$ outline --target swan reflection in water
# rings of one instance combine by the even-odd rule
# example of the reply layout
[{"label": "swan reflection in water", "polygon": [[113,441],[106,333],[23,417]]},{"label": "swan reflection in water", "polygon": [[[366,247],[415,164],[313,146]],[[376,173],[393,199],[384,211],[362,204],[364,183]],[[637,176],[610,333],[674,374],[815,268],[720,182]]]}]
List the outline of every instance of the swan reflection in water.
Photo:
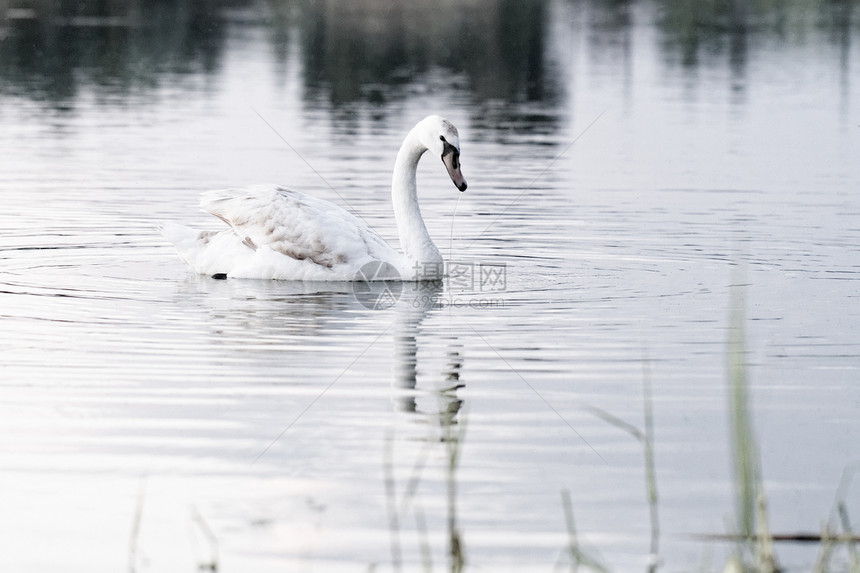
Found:
[{"label": "swan reflection in water", "polygon": [[[446,340],[445,356],[446,362],[436,388],[418,389],[418,361],[419,339],[422,323],[431,311],[443,308],[439,302],[442,291],[442,281],[427,281],[407,286],[398,304],[394,330],[393,398],[396,410],[419,416],[429,427],[436,423],[441,431],[438,441],[444,445],[446,463],[445,474],[449,570],[455,573],[462,571],[465,559],[459,528],[457,524],[456,501],[457,484],[456,475],[465,423],[458,417],[464,402],[457,396],[457,391],[462,388],[461,373],[464,358],[461,344],[453,333]],[[425,411],[418,407],[417,397],[429,393],[436,397],[436,407]],[[438,440],[428,437],[428,445]]]},{"label": "swan reflection in water", "polygon": [[[393,351],[391,394],[394,412],[404,414],[411,428],[427,429],[427,434],[418,438],[425,444],[417,454],[418,464],[416,482],[403,491],[412,491],[398,507],[398,515],[407,512],[418,514],[421,505],[417,501],[420,474],[441,444],[443,459],[447,552],[451,571],[461,571],[464,563],[463,550],[456,512],[457,470],[464,423],[461,412],[464,403],[457,394],[464,385],[461,377],[464,361],[463,347],[455,333],[444,336],[444,308],[440,303],[443,287],[441,282],[404,283],[395,303],[386,310],[371,310],[359,295],[375,296],[384,293],[385,282],[370,283],[368,291],[356,292],[350,283],[315,283],[294,281],[214,280],[210,278],[192,277],[177,288],[175,306],[182,310],[182,322],[197,316],[194,326],[209,334],[203,338],[218,346],[225,345],[258,367],[260,346],[269,346],[273,351],[261,355],[272,361],[271,368],[283,367],[281,348],[306,346],[311,340],[318,344],[340,344],[346,331],[364,339],[375,334],[367,330],[368,314],[380,318],[371,322],[375,327],[390,325],[388,334],[375,344],[390,344]],[[301,361],[289,366],[293,377],[318,370],[320,362]],[[257,436],[260,443],[272,443],[272,434]],[[246,346],[255,349],[250,355],[242,352]],[[267,456],[276,456],[280,448],[274,448]],[[283,418],[277,417],[276,427],[283,424]],[[431,322],[433,331],[422,332]],[[423,366],[419,370],[419,353]]]},{"label": "swan reflection in water", "polygon": [[[394,329],[394,348],[393,383],[398,392],[395,398],[397,410],[407,412],[420,413],[417,404],[418,366],[417,361],[419,332],[422,323],[430,311],[441,308],[439,297],[442,291],[442,281],[426,281],[409,285],[406,289],[398,306]],[[463,401],[456,397],[456,391],[464,386],[460,383],[460,373],[462,366],[462,346],[452,334],[445,352],[447,361],[443,374],[442,381],[434,391],[441,401],[438,415],[446,419],[448,423],[456,423],[456,415]]]}]

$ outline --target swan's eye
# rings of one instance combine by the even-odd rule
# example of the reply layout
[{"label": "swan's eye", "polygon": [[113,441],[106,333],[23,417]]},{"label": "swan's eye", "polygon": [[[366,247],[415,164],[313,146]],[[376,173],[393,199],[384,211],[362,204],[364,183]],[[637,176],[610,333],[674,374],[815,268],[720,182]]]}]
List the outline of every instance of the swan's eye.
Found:
[{"label": "swan's eye", "polygon": [[440,135],[439,138],[441,141],[447,143],[447,141],[443,135]]},{"label": "swan's eye", "polygon": [[443,142],[443,151],[442,155],[443,159],[450,154],[453,154],[452,165],[457,169],[459,154],[460,156],[459,150],[455,147],[447,142],[441,135],[440,138]]}]

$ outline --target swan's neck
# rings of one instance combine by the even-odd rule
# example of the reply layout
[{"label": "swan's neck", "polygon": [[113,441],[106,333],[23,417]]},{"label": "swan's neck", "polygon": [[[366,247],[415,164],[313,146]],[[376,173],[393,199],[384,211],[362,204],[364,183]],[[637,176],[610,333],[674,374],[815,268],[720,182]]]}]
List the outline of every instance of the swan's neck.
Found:
[{"label": "swan's neck", "polygon": [[[401,247],[407,257],[413,261],[417,268],[429,270],[434,266],[442,263],[443,259],[428,232],[421,214],[417,197],[416,170],[420,158],[427,149],[420,141],[414,129],[406,137],[397,155],[392,182],[392,199]],[[426,275],[424,278],[435,278]]]}]

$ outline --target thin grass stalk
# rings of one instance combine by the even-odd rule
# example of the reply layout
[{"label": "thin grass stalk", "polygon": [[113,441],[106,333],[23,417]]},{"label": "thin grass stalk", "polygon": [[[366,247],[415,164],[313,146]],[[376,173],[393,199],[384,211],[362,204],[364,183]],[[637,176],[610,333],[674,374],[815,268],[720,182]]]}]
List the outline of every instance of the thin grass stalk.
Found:
[{"label": "thin grass stalk", "polygon": [[756,564],[758,573],[774,573],[777,569],[773,541],[768,525],[766,500],[760,480],[757,483],[756,524],[757,531],[756,540]]},{"label": "thin grass stalk", "polygon": [[570,558],[570,569],[571,573],[576,573],[580,562],[580,554],[575,527],[573,511],[569,490],[564,489],[561,491],[562,503],[568,535],[568,550]]},{"label": "thin grass stalk", "polygon": [[659,563],[659,545],[660,529],[658,509],[658,496],[654,455],[653,401],[648,362],[643,362],[643,397],[644,429],[643,444],[646,470],[645,474],[646,480],[646,494],[649,506],[650,528],[651,534],[648,573],[653,573],[657,570]]},{"label": "thin grass stalk", "polygon": [[205,562],[198,563],[198,570],[218,571],[218,565],[219,546],[217,538],[200,513],[196,506],[192,505],[191,509],[192,519],[202,533],[209,545],[209,559]]},{"label": "thin grass stalk", "polygon": [[759,454],[752,425],[752,414],[748,392],[747,367],[745,357],[745,300],[739,285],[732,288],[728,344],[728,363],[730,394],[731,436],[734,456],[737,525],[740,539],[738,546],[737,564],[744,570],[751,562],[757,573],[771,573],[777,569],[773,547],[773,540],[768,528],[767,507],[761,474]]},{"label": "thin grass stalk", "polygon": [[563,489],[561,493],[563,506],[568,534],[568,551],[571,565],[571,572],[575,573],[581,566],[599,573],[608,573],[608,569],[604,566],[596,559],[588,555],[580,546],[575,527],[573,511],[568,489]]},{"label": "thin grass stalk", "polygon": [[429,458],[429,453],[434,440],[429,437],[425,441],[421,450],[416,458],[411,471],[410,476],[405,486],[399,505],[399,511],[402,515],[406,512],[415,499],[418,488],[421,482],[423,472]]},{"label": "thin grass stalk", "polygon": [[[841,536],[848,545],[851,561],[852,573],[855,571],[854,567],[860,567],[857,563],[857,553],[854,536],[850,532],[850,523],[847,518],[847,512],[844,508],[844,501],[853,480],[854,475],[857,471],[857,467],[844,468],[834,499],[833,507],[828,521],[823,528],[819,553],[813,572],[823,572],[829,567],[829,563],[834,546]],[[838,527],[836,523],[838,517],[845,532],[842,536],[830,532]],[[842,512],[846,512],[843,518]]]},{"label": "thin grass stalk", "polygon": [[402,555],[400,543],[400,533],[399,514],[396,499],[395,482],[393,466],[393,436],[390,431],[386,437],[384,444],[384,449],[383,462],[385,495],[389,521],[390,548],[393,571],[397,572],[402,571]]},{"label": "thin grass stalk", "polygon": [[731,438],[733,447],[736,491],[736,512],[738,533],[748,539],[752,539],[755,532],[756,490],[756,476],[752,429],[750,427],[746,369],[744,354],[744,333],[743,329],[744,317],[741,296],[734,291],[729,330],[728,353],[730,392]]},{"label": "thin grass stalk", "polygon": [[129,561],[128,566],[130,573],[135,573],[137,569],[137,565],[139,549],[138,545],[142,519],[146,489],[146,482],[144,478],[140,484],[134,516],[132,522],[132,527],[130,535],[128,557]]},{"label": "thin grass stalk", "polygon": [[[837,509],[840,519],[844,536],[851,538],[855,537],[853,531],[845,504],[842,500],[837,505]],[[856,545],[854,541],[847,541],[850,559],[849,568],[850,573],[860,573],[860,556],[858,553]]]},{"label": "thin grass stalk", "polygon": [[629,434],[642,444],[645,467],[645,482],[646,498],[649,507],[650,535],[648,573],[656,571],[659,565],[659,543],[660,531],[658,505],[658,495],[654,454],[653,404],[650,375],[647,365],[647,361],[643,361],[643,403],[644,431],[633,425],[602,409],[589,405],[581,405],[582,408],[613,426]]},{"label": "thin grass stalk", "polygon": [[[442,416],[444,435],[444,441],[448,455],[447,478],[447,497],[450,569],[451,573],[461,573],[465,564],[465,554],[460,532],[457,524],[456,513],[456,498],[457,494],[456,483],[456,472],[458,465],[462,442],[466,429],[465,417],[462,418],[459,424],[455,424],[453,418],[446,418]],[[455,434],[453,428],[457,429]]]},{"label": "thin grass stalk", "polygon": [[419,503],[414,503],[414,510],[415,520],[418,533],[418,539],[419,549],[421,556],[423,568],[426,573],[432,573],[433,568],[432,563],[432,552],[430,547],[428,530],[423,511]]},{"label": "thin grass stalk", "polygon": [[820,551],[813,569],[813,573],[826,573],[830,568],[830,562],[833,551],[836,545],[834,537],[829,524],[825,523],[820,536]]}]

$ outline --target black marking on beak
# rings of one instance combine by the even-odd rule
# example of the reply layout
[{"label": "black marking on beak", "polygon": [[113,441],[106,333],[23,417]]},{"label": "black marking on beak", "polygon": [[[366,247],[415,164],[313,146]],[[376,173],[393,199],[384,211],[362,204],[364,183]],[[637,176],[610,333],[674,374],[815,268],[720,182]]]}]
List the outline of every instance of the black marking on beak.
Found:
[{"label": "black marking on beak", "polygon": [[[442,158],[448,166],[450,161],[450,168],[455,170],[459,170],[460,168],[459,158],[460,154],[459,150],[457,148],[445,141],[443,136],[439,136],[443,141],[443,149]],[[447,159],[448,154],[453,154],[453,157],[451,159]]]},{"label": "black marking on beak", "polygon": [[455,185],[461,192],[466,190],[467,184],[460,170],[460,164],[459,159],[460,153],[458,149],[446,141],[444,136],[439,136],[443,143],[443,147],[442,160],[445,165],[450,177]]}]

